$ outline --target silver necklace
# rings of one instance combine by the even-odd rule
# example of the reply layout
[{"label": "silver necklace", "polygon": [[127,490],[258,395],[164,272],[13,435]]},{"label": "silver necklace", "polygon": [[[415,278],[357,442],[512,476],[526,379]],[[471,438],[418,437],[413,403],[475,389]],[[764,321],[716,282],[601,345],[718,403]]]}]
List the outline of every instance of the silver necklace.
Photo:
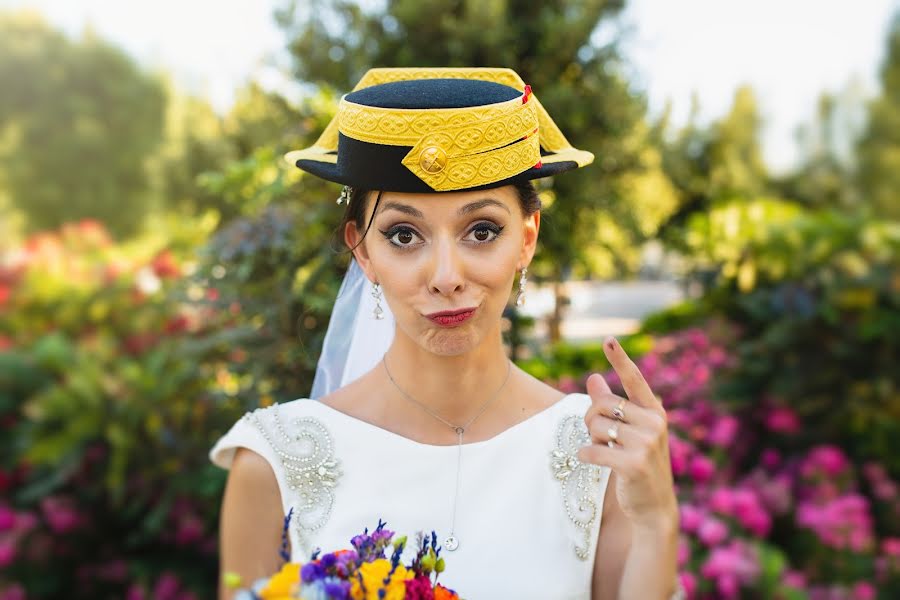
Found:
[{"label": "silver necklace", "polygon": [[464,433],[468,428],[487,408],[499,396],[507,381],[511,372],[511,362],[507,360],[507,372],[503,382],[495,392],[482,406],[476,414],[463,425],[456,425],[443,418],[426,405],[415,399],[401,388],[393,378],[387,366],[385,357],[383,357],[382,363],[390,381],[404,397],[423,409],[429,414],[454,430],[458,437],[457,470],[450,533],[444,540],[443,547],[450,551],[455,551],[459,546],[459,540],[455,533],[455,524],[461,469],[461,461]]}]

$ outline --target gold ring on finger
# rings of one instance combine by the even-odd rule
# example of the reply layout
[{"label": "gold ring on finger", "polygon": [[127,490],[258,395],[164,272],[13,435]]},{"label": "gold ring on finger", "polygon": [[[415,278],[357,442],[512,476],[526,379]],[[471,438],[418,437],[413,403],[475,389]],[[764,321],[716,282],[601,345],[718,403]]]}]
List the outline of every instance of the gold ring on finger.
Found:
[{"label": "gold ring on finger", "polygon": [[627,399],[622,399],[619,403],[613,410],[613,416],[617,419],[621,421],[625,421],[625,417],[624,406]]}]

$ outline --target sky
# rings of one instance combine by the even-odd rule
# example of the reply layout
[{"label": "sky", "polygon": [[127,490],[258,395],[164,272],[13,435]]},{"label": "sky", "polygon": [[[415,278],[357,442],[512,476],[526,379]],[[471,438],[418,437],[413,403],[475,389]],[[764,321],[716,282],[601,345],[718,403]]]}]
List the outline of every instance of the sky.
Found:
[{"label": "sky", "polygon": [[[885,52],[885,40],[891,15],[900,10],[900,0],[630,0],[618,23],[603,30],[603,37],[619,34],[631,85],[647,94],[651,118],[658,115],[669,100],[675,125],[686,122],[693,92],[699,97],[701,124],[721,117],[727,112],[737,86],[748,83],[755,88],[763,117],[763,148],[766,162],[775,173],[791,168],[798,156],[794,136],[797,126],[812,120],[819,95],[824,91],[836,92],[853,82],[869,97],[878,93],[877,73]],[[289,95],[299,93],[277,66],[285,64],[285,38],[271,18],[277,0],[0,0],[0,9],[30,8],[39,11],[50,23],[76,37],[87,27],[122,48],[148,68],[171,72],[178,87],[206,96],[221,113],[232,104],[235,91],[252,78]]]}]

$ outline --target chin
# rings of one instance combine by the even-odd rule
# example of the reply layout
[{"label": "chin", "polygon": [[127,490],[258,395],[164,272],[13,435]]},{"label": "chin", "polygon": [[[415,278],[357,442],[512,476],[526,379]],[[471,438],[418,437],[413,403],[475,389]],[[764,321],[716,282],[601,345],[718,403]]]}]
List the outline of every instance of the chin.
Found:
[{"label": "chin", "polygon": [[467,328],[444,329],[426,332],[421,342],[422,346],[434,354],[442,356],[456,356],[464,354],[477,347],[480,342],[479,338],[471,328]]}]

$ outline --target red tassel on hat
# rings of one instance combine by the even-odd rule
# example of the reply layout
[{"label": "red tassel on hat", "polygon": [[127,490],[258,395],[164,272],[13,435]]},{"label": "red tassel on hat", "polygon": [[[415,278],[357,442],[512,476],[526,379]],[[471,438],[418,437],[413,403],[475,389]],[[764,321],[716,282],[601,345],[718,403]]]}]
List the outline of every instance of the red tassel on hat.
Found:
[{"label": "red tassel on hat", "polygon": [[[532,93],[532,89],[531,86],[526,84],[524,90],[522,103],[524,104],[527,103]],[[537,162],[533,168],[538,169],[542,167],[542,161]]]}]

